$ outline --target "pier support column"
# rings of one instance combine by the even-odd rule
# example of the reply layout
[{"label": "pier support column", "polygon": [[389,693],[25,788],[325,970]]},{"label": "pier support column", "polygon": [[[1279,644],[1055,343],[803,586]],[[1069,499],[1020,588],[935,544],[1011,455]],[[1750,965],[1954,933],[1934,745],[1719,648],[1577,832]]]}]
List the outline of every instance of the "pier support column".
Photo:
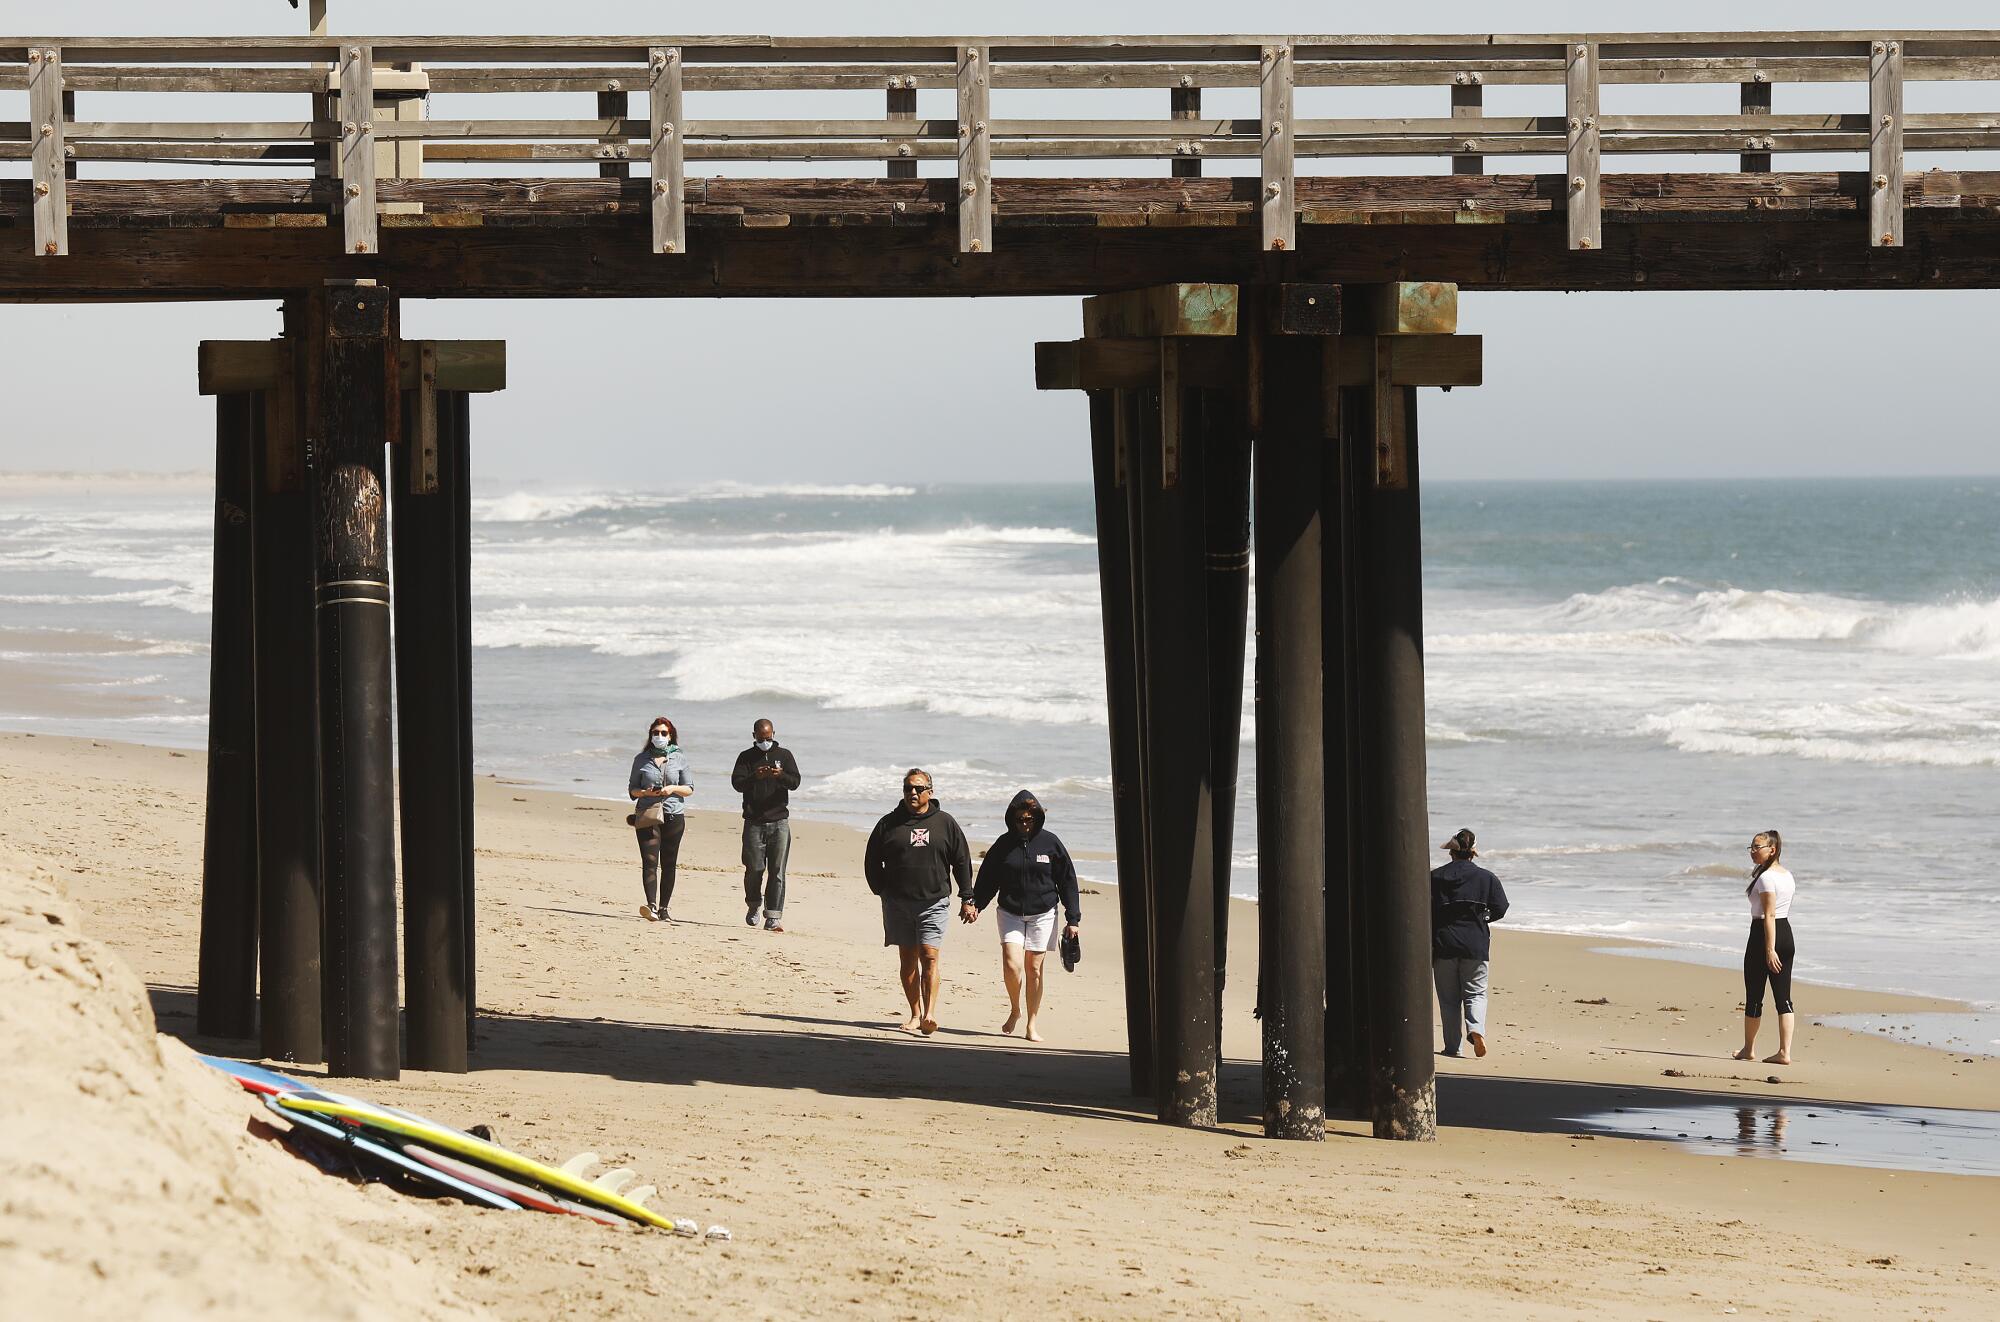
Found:
[{"label": "pier support column", "polygon": [[1214,874],[1214,1022],[1220,1035],[1226,975],[1242,724],[1250,582],[1251,501],[1251,445],[1246,428],[1246,412],[1240,391],[1201,391],[1202,438],[1206,453],[1205,514],[1206,595],[1209,613],[1209,658]]},{"label": "pier support column", "polygon": [[1135,405],[1131,392],[1101,389],[1089,392],[1097,542],[1104,639],[1115,846],[1131,1082],[1135,1096],[1153,1093],[1153,986],[1149,910],[1151,891],[1145,868],[1145,833],[1140,735],[1140,680],[1135,628],[1128,457],[1130,419]]},{"label": "pier support column", "polygon": [[1263,1046],[1264,1130],[1269,1138],[1323,1140],[1328,1087],[1326,1062],[1328,844],[1323,701],[1328,686],[1322,659],[1325,413],[1321,403],[1321,346],[1310,340],[1272,335],[1265,343],[1255,386],[1262,389],[1261,425],[1256,440],[1256,706],[1260,1005]]},{"label": "pier support column", "polygon": [[257,780],[252,617],[254,608],[252,447],[256,423],[256,395],[237,391],[218,398],[212,587],[210,699],[202,896],[197,981],[197,1032],[211,1037],[249,1038],[257,1032],[256,982],[258,953]]},{"label": "pier support column", "polygon": [[399,418],[396,302],[388,290],[373,285],[331,284],[321,292],[319,364],[313,481],[316,508],[325,918],[325,1030],[329,1070],[335,1075],[391,1079],[399,1075],[390,667],[390,604],[384,446],[396,439]]},{"label": "pier support column", "polygon": [[262,1051],[267,1059],[300,1063],[323,1062],[318,667],[313,516],[305,468],[303,379],[308,336],[306,299],[287,300],[285,333],[274,379],[260,392],[263,425],[257,452],[256,696],[259,761],[258,830],[262,910]]},{"label": "pier support column", "polygon": [[403,393],[403,443],[392,448],[395,654],[402,835],[407,1063],[413,1069],[464,1072],[467,1066],[470,957],[463,800],[472,789],[462,770],[459,569],[461,558],[458,490],[465,478],[454,441],[467,398],[463,392],[436,390],[435,347],[419,345],[419,380]]},{"label": "pier support column", "polygon": [[1136,554],[1142,558],[1138,644],[1144,658],[1145,815],[1154,922],[1152,958],[1156,1005],[1155,1095],[1158,1117],[1166,1123],[1210,1127],[1216,1122],[1219,1030],[1216,1018],[1214,796],[1210,615],[1205,590],[1206,479],[1208,466],[1202,426],[1188,426],[1188,407],[1201,408],[1179,381],[1177,342],[1161,340],[1162,384],[1141,395],[1139,441],[1133,448],[1137,503]]}]

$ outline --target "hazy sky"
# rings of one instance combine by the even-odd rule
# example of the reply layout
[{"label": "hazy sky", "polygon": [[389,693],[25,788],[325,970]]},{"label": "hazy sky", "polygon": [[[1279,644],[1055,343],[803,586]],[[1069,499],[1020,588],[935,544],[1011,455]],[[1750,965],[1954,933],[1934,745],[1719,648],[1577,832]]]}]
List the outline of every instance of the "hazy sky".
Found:
[{"label": "hazy sky", "polygon": [[[1076,299],[1072,300],[406,302],[407,337],[502,337],[509,342],[510,388],[475,405],[475,466],[481,484],[626,484],[654,487],[704,481],[1084,479],[1089,467],[1082,397],[1033,391],[1032,342],[1079,334]],[[1462,298],[1462,330],[1486,335],[1486,386],[1424,397],[1425,472],[1432,478],[1992,473],[2000,468],[1991,395],[2000,294],[1986,293],[1476,294]],[[1903,28],[1983,26],[1993,11],[1977,4],[1760,4],[1403,3],[1396,5],[1125,3],[889,4],[727,3],[425,3],[331,0],[336,33],[540,32],[559,14],[567,32],[846,33],[1210,32],[1224,11],[1235,31],[1576,31],[1615,17],[1618,30],[1869,28],[1892,16]],[[269,338],[279,329],[272,302],[81,307],[0,305],[7,407],[0,415],[0,469],[200,469],[212,463],[212,405],[195,395],[195,344],[202,338]],[[66,33],[197,34],[304,31],[304,18],[281,0],[98,0],[62,9]],[[2000,84],[1912,87],[1910,109],[2000,109]],[[1853,109],[1859,87],[1779,90],[1777,109]],[[0,0],[0,31],[17,32],[52,11]],[[1912,165],[1999,169],[1998,153],[1957,154]],[[19,92],[0,94],[0,120],[26,117]],[[569,102],[545,97],[516,114],[551,117]],[[1833,156],[1793,168],[1862,168]],[[116,379],[82,370],[116,364]],[[1628,156],[1618,168],[1659,168]]]}]

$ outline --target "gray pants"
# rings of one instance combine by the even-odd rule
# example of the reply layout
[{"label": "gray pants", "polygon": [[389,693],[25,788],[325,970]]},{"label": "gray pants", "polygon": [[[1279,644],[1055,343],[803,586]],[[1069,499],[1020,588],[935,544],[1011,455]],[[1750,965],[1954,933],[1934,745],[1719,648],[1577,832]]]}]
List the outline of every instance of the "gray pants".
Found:
[{"label": "gray pants", "polygon": [[1456,1055],[1461,1049],[1462,1033],[1485,1033],[1488,974],[1488,961],[1451,958],[1433,958],[1434,976],[1441,1017],[1445,1052]]},{"label": "gray pants", "polygon": [[785,904],[786,873],[791,837],[788,819],[769,823],[744,822],[743,834],[744,895],[747,908],[754,912],[761,907],[766,924],[775,924],[781,920]]}]

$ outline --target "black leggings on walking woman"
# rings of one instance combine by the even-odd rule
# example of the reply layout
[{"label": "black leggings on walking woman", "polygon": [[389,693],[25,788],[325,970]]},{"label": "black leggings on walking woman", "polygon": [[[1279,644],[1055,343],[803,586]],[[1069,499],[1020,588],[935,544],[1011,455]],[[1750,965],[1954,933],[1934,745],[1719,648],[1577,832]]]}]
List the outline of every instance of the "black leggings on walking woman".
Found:
[{"label": "black leggings on walking woman", "polygon": [[668,908],[675,885],[678,852],[684,835],[685,818],[678,815],[667,815],[663,825],[643,827],[636,832],[642,861],[642,878],[647,904],[664,911]]},{"label": "black leggings on walking woman", "polygon": [[1768,979],[1776,1011],[1781,1014],[1794,1013],[1791,986],[1795,950],[1793,934],[1788,918],[1776,918],[1776,951],[1783,966],[1779,972],[1773,974],[1768,968],[1763,919],[1752,920],[1744,957],[1745,1001],[1745,1017],[1761,1018],[1765,986]]}]

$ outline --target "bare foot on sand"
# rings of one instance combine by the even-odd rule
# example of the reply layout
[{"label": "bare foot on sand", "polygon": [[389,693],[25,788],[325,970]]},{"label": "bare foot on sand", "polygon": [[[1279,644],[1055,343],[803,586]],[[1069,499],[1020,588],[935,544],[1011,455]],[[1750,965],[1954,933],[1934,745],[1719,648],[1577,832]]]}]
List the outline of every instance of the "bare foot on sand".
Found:
[{"label": "bare foot on sand", "polygon": [[938,1024],[935,1019],[927,1017],[920,1022],[919,1031],[926,1037],[933,1035],[938,1029]]},{"label": "bare foot on sand", "polygon": [[1019,1017],[1017,1012],[1008,1017],[999,1030],[1004,1035],[1012,1035],[1018,1025]]},{"label": "bare foot on sand", "polygon": [[1025,1040],[1031,1042],[1039,1042],[1043,1041],[1042,1036],[1031,1023],[1026,1029],[1024,1036]]},{"label": "bare foot on sand", "polygon": [[1732,1054],[1732,1059],[1740,1061],[1748,1061],[1754,1058],[1751,1049],[1747,1046]]},{"label": "bare foot on sand", "polygon": [[1473,1047],[1475,1056],[1483,1058],[1487,1053],[1487,1049],[1483,1035],[1479,1033],[1467,1033],[1467,1039]]},{"label": "bare foot on sand", "polygon": [[1763,1063],[1782,1065],[1790,1065],[1792,1062],[1790,1057],[1783,1053],[1777,1053],[1765,1058]]},{"label": "bare foot on sand", "polygon": [[921,1026],[921,1020],[914,1014],[899,1025],[900,1031],[908,1033],[917,1033]]}]

